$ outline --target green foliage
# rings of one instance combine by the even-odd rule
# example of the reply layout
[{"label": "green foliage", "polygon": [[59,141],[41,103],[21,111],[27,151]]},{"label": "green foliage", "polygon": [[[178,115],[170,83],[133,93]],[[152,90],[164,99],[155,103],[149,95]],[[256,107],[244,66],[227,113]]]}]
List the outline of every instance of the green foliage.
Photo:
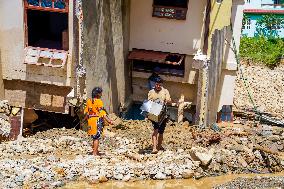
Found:
[{"label": "green foliage", "polygon": [[242,59],[249,60],[255,63],[261,63],[269,67],[274,67],[278,65],[280,61],[280,57],[284,55],[284,40],[279,38],[266,38],[262,36],[258,37],[251,38],[247,37],[243,37],[241,40],[240,47],[240,56]]},{"label": "green foliage", "polygon": [[279,33],[280,29],[284,28],[284,20],[283,18],[273,14],[269,14],[267,15],[263,15],[261,19],[257,20],[256,35],[257,36],[265,36],[269,38],[274,38],[279,36],[278,31]]}]

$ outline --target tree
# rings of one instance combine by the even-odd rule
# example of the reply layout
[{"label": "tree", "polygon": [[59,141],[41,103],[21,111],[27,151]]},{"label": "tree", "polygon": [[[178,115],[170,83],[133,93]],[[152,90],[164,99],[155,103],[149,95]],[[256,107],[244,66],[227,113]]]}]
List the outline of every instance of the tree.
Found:
[{"label": "tree", "polygon": [[284,28],[284,19],[278,16],[271,14],[267,15],[263,15],[261,19],[257,20],[256,26],[257,26],[256,32],[256,36],[265,36],[269,38],[272,38],[279,37],[279,35],[278,33],[280,29]]}]

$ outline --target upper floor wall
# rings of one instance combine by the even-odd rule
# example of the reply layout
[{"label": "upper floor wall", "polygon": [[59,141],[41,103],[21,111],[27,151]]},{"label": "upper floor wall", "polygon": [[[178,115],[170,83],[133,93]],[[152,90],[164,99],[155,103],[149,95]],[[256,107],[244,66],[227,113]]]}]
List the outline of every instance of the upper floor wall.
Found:
[{"label": "upper floor wall", "polygon": [[[35,65],[24,64],[26,55],[27,46],[33,46],[38,47],[36,43],[27,44],[27,37],[33,37],[40,34],[40,32],[44,32],[45,28],[51,22],[46,22],[35,18],[38,16],[48,12],[46,11],[33,10],[33,15],[29,15],[33,18],[28,17],[25,8],[24,0],[0,0],[0,50],[1,54],[0,61],[0,65],[2,69],[1,77],[6,80],[17,80],[28,81],[64,86],[72,86],[74,73],[72,57],[73,47],[72,49],[73,33],[73,4],[71,0],[68,9],[71,10],[67,13],[68,31],[65,35],[69,38],[69,46],[67,62],[63,68],[42,66],[45,64]],[[43,28],[37,27],[37,30],[32,30],[37,23],[42,23]],[[34,25],[28,25],[27,22],[38,20]],[[54,27],[49,29],[52,33],[57,31]],[[30,34],[30,36],[25,29],[31,29]],[[47,56],[51,56],[45,52],[41,52]],[[56,28],[60,27],[60,23],[56,22],[58,24]],[[43,63],[46,58],[42,58]],[[53,18],[49,20],[55,20]]]},{"label": "upper floor wall", "polygon": [[284,10],[284,0],[245,0],[244,10],[245,9],[255,9],[272,10]]},{"label": "upper floor wall", "polygon": [[130,13],[130,50],[134,48],[159,51],[191,55],[195,54],[198,49],[203,47],[204,20],[206,5],[207,0],[188,0],[188,8],[186,18],[186,20],[180,20],[164,18],[154,17],[152,16],[153,8],[153,0],[131,0]]}]

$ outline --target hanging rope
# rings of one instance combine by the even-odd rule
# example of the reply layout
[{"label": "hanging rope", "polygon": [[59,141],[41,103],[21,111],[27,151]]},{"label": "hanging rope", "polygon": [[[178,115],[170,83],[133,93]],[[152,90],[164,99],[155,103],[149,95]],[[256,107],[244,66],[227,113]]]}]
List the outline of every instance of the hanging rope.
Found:
[{"label": "hanging rope", "polygon": [[251,89],[248,82],[247,83],[247,78],[245,78],[242,70],[240,62],[240,58],[237,50],[235,39],[233,35],[233,29],[232,24],[231,22],[230,27],[232,34],[232,44],[233,46],[230,45],[230,47],[233,52],[234,53],[237,64],[237,69],[239,70],[240,74],[240,78],[242,81],[244,85],[246,90],[251,103],[252,103],[254,112],[257,112],[257,107],[255,103],[255,99],[254,101],[252,94],[251,93]]}]

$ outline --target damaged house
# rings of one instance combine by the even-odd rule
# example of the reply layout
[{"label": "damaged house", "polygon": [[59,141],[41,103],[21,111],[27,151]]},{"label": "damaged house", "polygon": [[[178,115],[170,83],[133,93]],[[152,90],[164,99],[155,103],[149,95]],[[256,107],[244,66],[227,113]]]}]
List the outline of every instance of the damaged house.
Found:
[{"label": "damaged house", "polygon": [[[208,125],[216,121],[217,114],[225,104],[230,107],[233,103],[233,95],[237,66],[233,52],[230,48],[233,35],[236,40],[236,44],[238,48],[242,19],[242,0],[101,0],[95,1],[81,0],[0,0],[0,76],[0,98],[8,101],[10,105],[22,108],[17,118],[17,126],[20,130],[26,110],[31,109],[69,114],[71,109],[68,100],[75,97],[80,101],[91,95],[92,87],[101,86],[105,92],[103,98],[107,111],[118,113],[129,108],[133,102],[141,102],[148,97],[147,79],[155,67],[159,67],[161,76],[165,81],[164,85],[169,91],[174,102],[186,102],[191,105],[185,112],[184,116],[196,123]],[[232,22],[233,33],[230,28]],[[230,115],[230,108],[226,113]]]}]

